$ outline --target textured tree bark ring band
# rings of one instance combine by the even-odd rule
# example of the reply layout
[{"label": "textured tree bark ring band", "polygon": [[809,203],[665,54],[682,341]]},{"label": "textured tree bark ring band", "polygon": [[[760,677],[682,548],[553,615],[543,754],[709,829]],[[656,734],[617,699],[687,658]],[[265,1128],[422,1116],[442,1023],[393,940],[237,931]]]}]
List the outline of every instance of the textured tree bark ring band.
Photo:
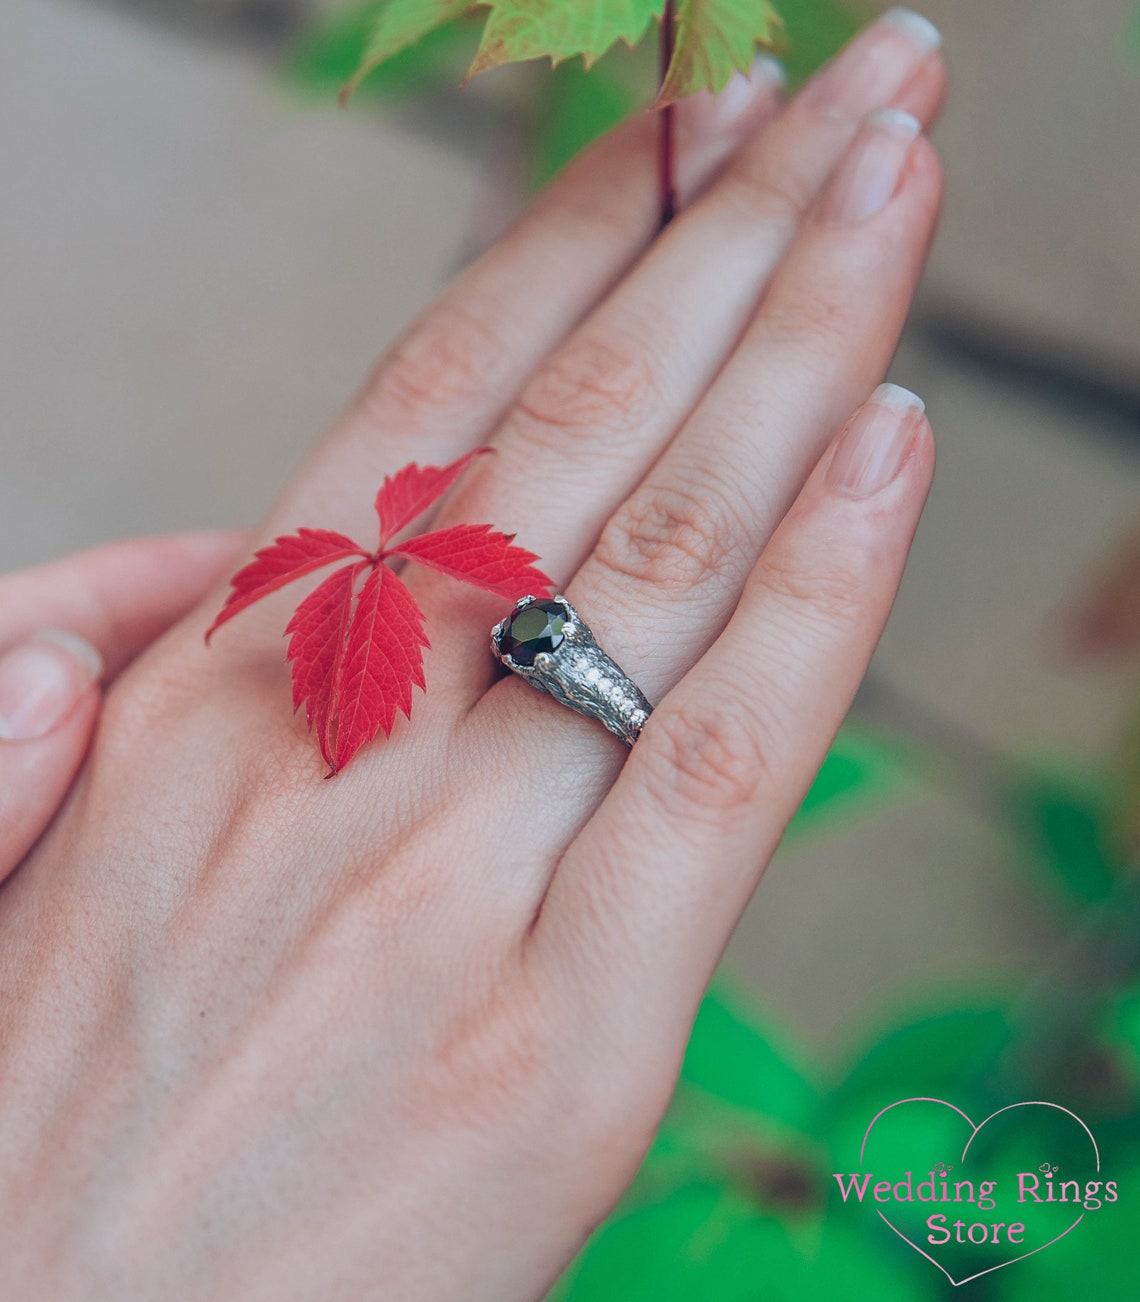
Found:
[{"label": "textured tree bark ring band", "polygon": [[642,692],[598,644],[591,630],[565,596],[557,595],[552,598],[524,597],[491,631],[491,650],[500,662],[539,691],[545,692],[572,710],[598,721],[632,748],[653,708]]}]

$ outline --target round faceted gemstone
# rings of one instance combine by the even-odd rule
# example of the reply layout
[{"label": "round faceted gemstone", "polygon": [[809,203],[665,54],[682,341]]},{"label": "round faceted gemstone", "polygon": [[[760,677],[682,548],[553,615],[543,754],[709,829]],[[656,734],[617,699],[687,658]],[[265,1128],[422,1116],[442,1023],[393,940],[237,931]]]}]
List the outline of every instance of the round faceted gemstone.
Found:
[{"label": "round faceted gemstone", "polygon": [[565,608],[553,600],[539,600],[517,612],[508,622],[499,638],[499,646],[502,653],[508,655],[519,665],[532,666],[538,654],[553,652],[564,640],[563,628],[568,618]]}]

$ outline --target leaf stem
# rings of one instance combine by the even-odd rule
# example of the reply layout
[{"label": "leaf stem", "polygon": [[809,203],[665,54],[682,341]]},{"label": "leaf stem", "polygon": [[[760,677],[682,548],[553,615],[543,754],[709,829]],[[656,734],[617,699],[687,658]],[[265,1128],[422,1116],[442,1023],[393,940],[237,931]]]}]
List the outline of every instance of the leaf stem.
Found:
[{"label": "leaf stem", "polygon": [[[676,160],[675,140],[676,128],[675,106],[670,104],[659,111],[658,152],[658,171],[660,206],[659,229],[664,229],[674,217],[677,209],[675,164]],[[660,83],[663,87],[673,57],[675,33],[675,0],[666,0],[660,26]]]}]

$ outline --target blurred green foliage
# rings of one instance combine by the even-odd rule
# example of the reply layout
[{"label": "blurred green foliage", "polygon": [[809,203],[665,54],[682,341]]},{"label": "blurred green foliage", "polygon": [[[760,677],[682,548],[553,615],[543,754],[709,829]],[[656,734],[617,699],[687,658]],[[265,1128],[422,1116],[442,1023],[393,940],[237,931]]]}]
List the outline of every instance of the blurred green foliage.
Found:
[{"label": "blurred green foliage", "polygon": [[1025,864],[1050,895],[1070,905],[1082,906],[1109,898],[1126,869],[1115,832],[1119,809],[1118,796],[1101,776],[1084,772],[1071,765],[1028,765],[1015,776],[1003,798],[1008,826]]}]

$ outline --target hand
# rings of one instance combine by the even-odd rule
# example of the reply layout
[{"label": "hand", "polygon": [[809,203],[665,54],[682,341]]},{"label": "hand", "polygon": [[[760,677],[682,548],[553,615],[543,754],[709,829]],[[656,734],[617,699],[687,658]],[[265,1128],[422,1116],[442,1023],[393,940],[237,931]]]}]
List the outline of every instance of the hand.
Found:
[{"label": "hand", "polygon": [[0,579],[0,882],[23,858],[56,813],[85,755],[98,716],[101,678],[110,680],[139,652],[196,605],[233,562],[245,537],[233,531],[140,539],[88,551]]},{"label": "hand", "polygon": [[897,389],[871,396],[891,357],[936,219],[941,179],[933,150],[899,114],[859,121],[886,104],[929,122],[943,95],[943,67],[921,24],[906,16],[880,21],[782,112],[771,81],[721,103],[691,106],[684,156],[689,209],[654,242],[653,123],[632,123],[568,171],[498,246],[457,280],[396,347],[272,513],[262,537],[308,524],[365,532],[375,485],[405,461],[441,462],[488,440],[495,448],[442,504],[434,523],[485,520],[519,533],[657,708],[631,753],[602,729],[494,670],[486,639],[502,603],[429,572],[408,573],[433,641],[413,718],[330,782],[291,702],[279,635],[296,592],[250,610],[205,649],[201,640],[220,593],[131,666],[111,690],[95,749],[61,816],[6,887],[1,918],[0,1294],[47,1299],[537,1298],[624,1189],[666,1105],[696,1006],[731,931],[846,711],[890,608],[932,471],[931,434],[919,407]]}]

